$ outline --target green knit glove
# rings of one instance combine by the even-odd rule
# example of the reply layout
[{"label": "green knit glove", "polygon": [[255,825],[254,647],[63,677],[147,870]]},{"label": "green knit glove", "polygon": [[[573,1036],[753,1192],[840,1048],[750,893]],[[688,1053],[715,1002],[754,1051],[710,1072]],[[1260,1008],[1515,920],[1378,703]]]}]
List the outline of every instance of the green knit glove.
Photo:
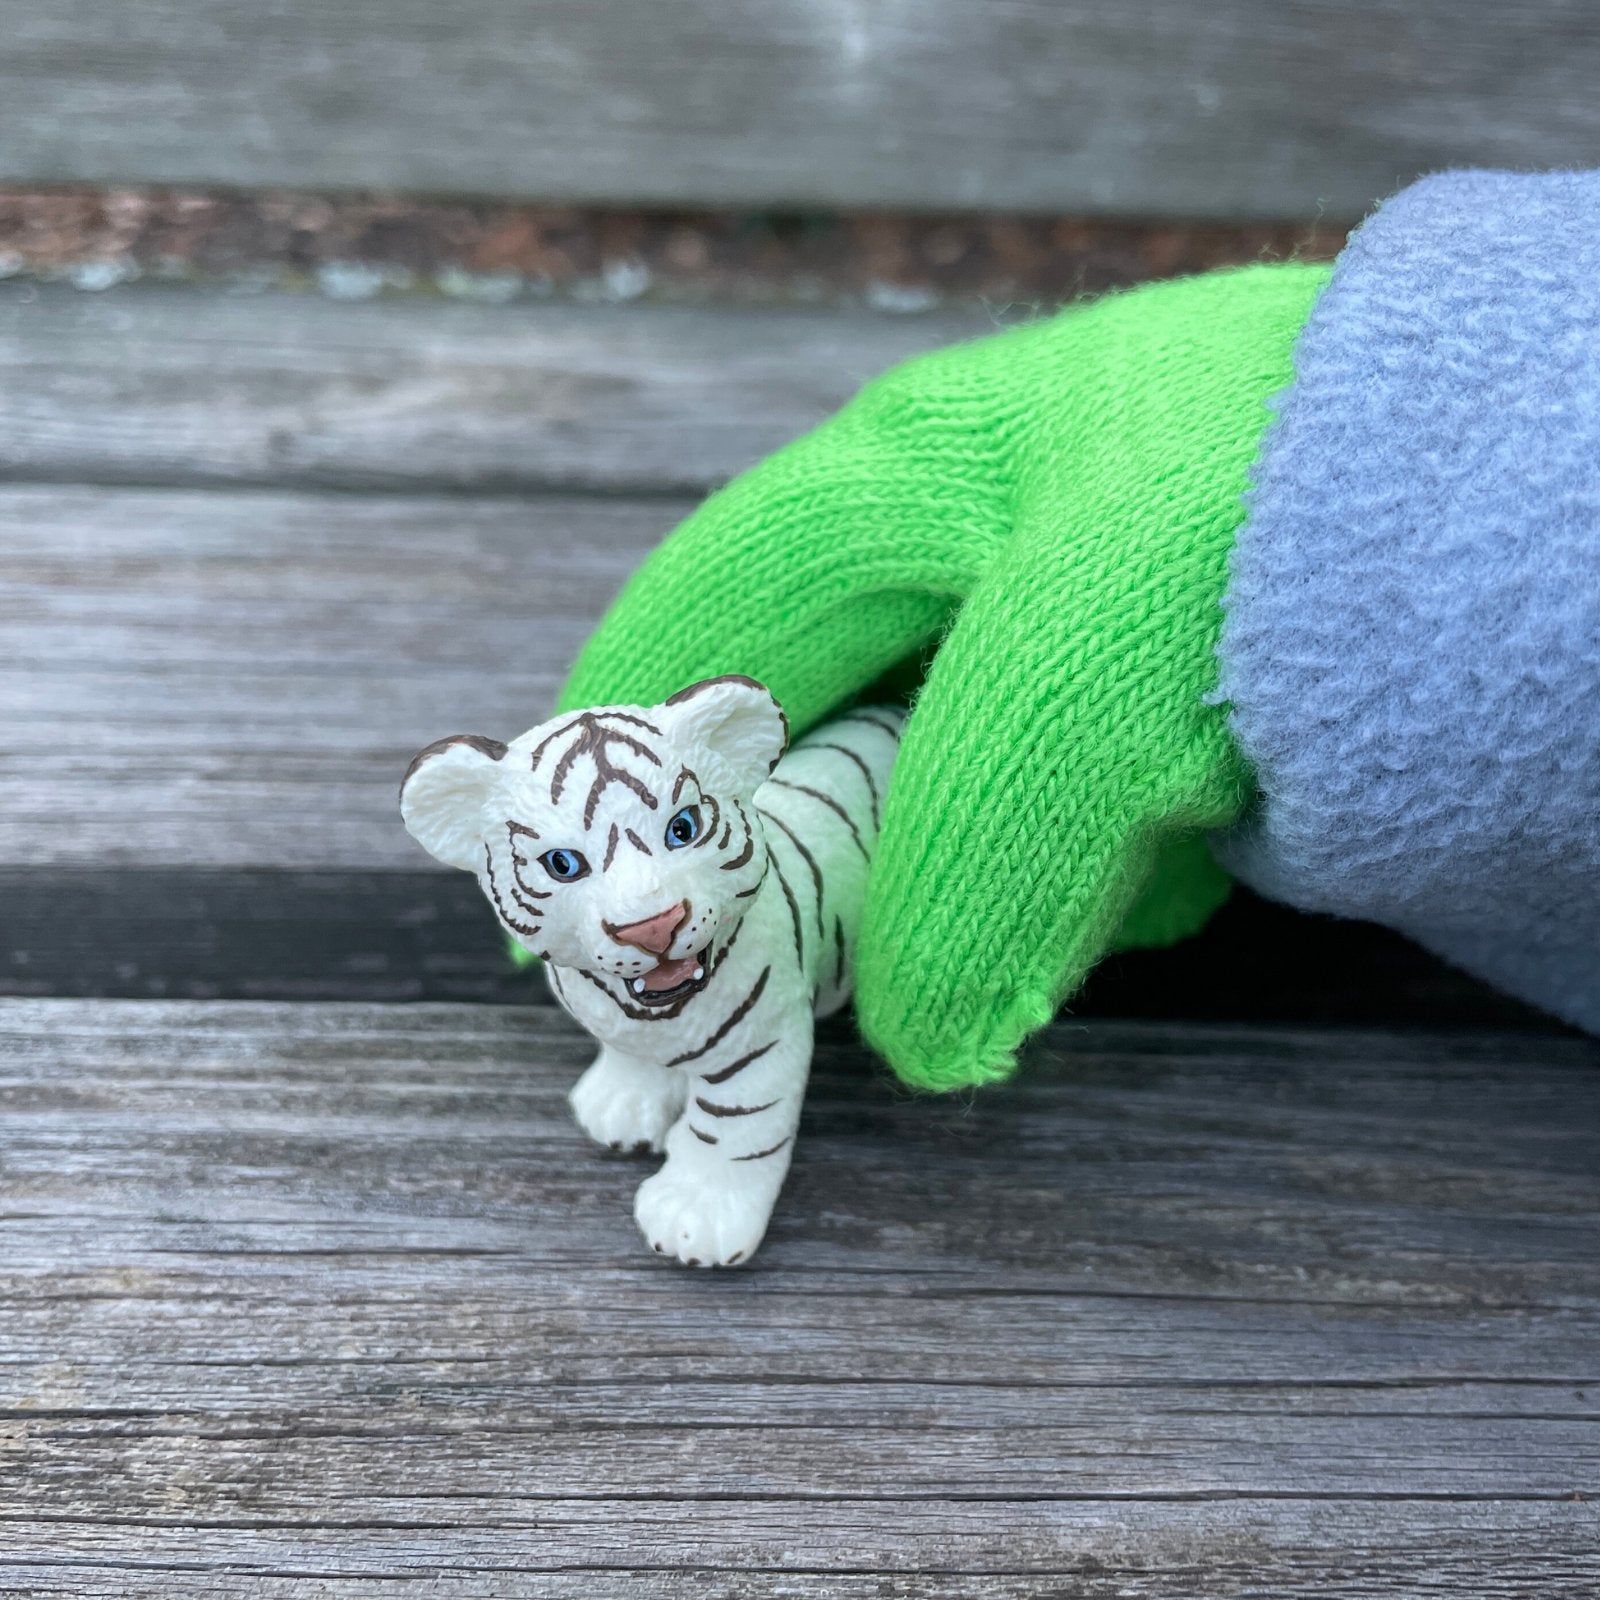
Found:
[{"label": "green knit glove", "polygon": [[770,685],[798,733],[945,634],[912,715],[887,801],[857,960],[857,1005],[864,1032],[907,1083],[944,1090],[1009,1074],[1014,1052],[1117,941],[1163,943],[1195,931],[1228,890],[1198,834],[1238,818],[1252,785],[1210,691],[1227,561],[1271,395],[1289,381],[1292,346],[1330,269],[1292,263],[1142,287],[997,336],[916,359],[870,384],[837,416],[728,485],[681,525],[631,580],[581,655],[562,698],[563,707],[657,701],[695,679],[738,671]]}]

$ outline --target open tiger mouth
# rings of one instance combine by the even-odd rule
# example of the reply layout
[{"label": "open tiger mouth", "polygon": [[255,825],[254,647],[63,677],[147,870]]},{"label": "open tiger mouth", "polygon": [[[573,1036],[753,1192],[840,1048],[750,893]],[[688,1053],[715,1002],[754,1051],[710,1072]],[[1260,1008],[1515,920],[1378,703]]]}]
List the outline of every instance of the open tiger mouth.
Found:
[{"label": "open tiger mouth", "polygon": [[707,979],[706,957],[709,952],[699,952],[679,959],[659,962],[654,969],[628,981],[627,987],[631,998],[647,1005],[666,1005],[686,997],[703,987]]}]

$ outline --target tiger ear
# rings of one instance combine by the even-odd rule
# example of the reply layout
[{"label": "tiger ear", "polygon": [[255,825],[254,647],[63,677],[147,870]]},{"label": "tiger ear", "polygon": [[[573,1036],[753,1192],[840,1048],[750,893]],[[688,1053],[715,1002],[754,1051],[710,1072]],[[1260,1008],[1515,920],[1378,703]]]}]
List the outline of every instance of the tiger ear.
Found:
[{"label": "tiger ear", "polygon": [[504,743],[476,735],[455,735],[428,745],[411,761],[400,788],[400,809],[406,830],[434,857],[448,866],[476,872],[482,863],[481,812],[490,784],[508,748]]},{"label": "tiger ear", "polygon": [[674,740],[709,753],[727,769],[727,775],[741,792],[752,792],[769,777],[788,745],[787,717],[771,692],[758,681],[737,674],[702,680],[672,695],[660,708]]}]

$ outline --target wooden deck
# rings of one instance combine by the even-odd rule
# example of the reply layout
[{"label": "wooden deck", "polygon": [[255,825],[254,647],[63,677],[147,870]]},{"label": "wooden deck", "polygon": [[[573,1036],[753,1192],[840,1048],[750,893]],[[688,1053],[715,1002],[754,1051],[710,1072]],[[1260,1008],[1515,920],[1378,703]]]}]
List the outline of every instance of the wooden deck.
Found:
[{"label": "wooden deck", "polygon": [[1034,1051],[1022,1081],[971,1103],[910,1101],[886,1088],[840,1032],[825,1042],[788,1193],[763,1256],[750,1272],[693,1275],[642,1253],[627,1211],[639,1164],[586,1149],[562,1103],[586,1043],[552,1008],[45,1001],[0,1007],[6,1133],[0,1339],[5,1477],[0,1593],[321,1595],[1142,1596],[1591,1595],[1600,1576],[1595,1471],[1600,1422],[1600,1265],[1595,1248],[1600,1062],[1589,1043],[1488,1034],[1411,1036],[1111,1023],[1057,1027]]},{"label": "wooden deck", "polygon": [[[873,370],[984,319],[374,303],[136,288],[98,298],[19,284],[1,291],[1,566],[0,1077],[0,1593],[125,1596],[282,1595],[997,1597],[1592,1596],[1600,1576],[1600,1051],[1387,940],[1246,906],[1179,955],[1125,963],[1037,1047],[1015,1085],[964,1101],[904,1097],[837,1026],[826,1035],[793,1177],[769,1243],[752,1270],[711,1276],[669,1269],[641,1250],[627,1204],[641,1166],[585,1148],[563,1108],[586,1043],[503,959],[470,882],[430,868],[398,828],[392,792],[406,755],[444,729],[511,732],[543,714],[565,662],[617,583],[699,492],[828,410]],[[1384,1028],[1312,1026],[1362,1009]]]}]

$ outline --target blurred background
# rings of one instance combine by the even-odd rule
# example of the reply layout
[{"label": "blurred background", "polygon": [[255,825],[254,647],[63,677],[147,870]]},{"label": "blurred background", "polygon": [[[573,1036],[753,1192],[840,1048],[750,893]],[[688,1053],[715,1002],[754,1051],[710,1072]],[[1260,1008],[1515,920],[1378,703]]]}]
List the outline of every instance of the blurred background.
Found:
[{"label": "blurred background", "polygon": [[[1600,162],[1600,15],[1584,0],[985,0],[342,0],[0,1],[0,467],[7,484],[0,736],[1,987],[13,993],[361,998],[524,998],[471,887],[424,861],[396,825],[391,785],[412,749],[459,726],[508,736],[544,716],[571,655],[628,571],[701,495],[838,407],[867,377],[910,354],[1119,285],[1258,259],[1331,257],[1371,205],[1420,173],[1449,165],[1574,166]],[[1108,963],[1085,1002],[1089,1009],[1360,1019],[1426,1012],[1519,1019],[1524,1013],[1389,939],[1270,910],[1242,896],[1198,947]],[[118,871],[117,918],[103,917],[106,866]]]}]

